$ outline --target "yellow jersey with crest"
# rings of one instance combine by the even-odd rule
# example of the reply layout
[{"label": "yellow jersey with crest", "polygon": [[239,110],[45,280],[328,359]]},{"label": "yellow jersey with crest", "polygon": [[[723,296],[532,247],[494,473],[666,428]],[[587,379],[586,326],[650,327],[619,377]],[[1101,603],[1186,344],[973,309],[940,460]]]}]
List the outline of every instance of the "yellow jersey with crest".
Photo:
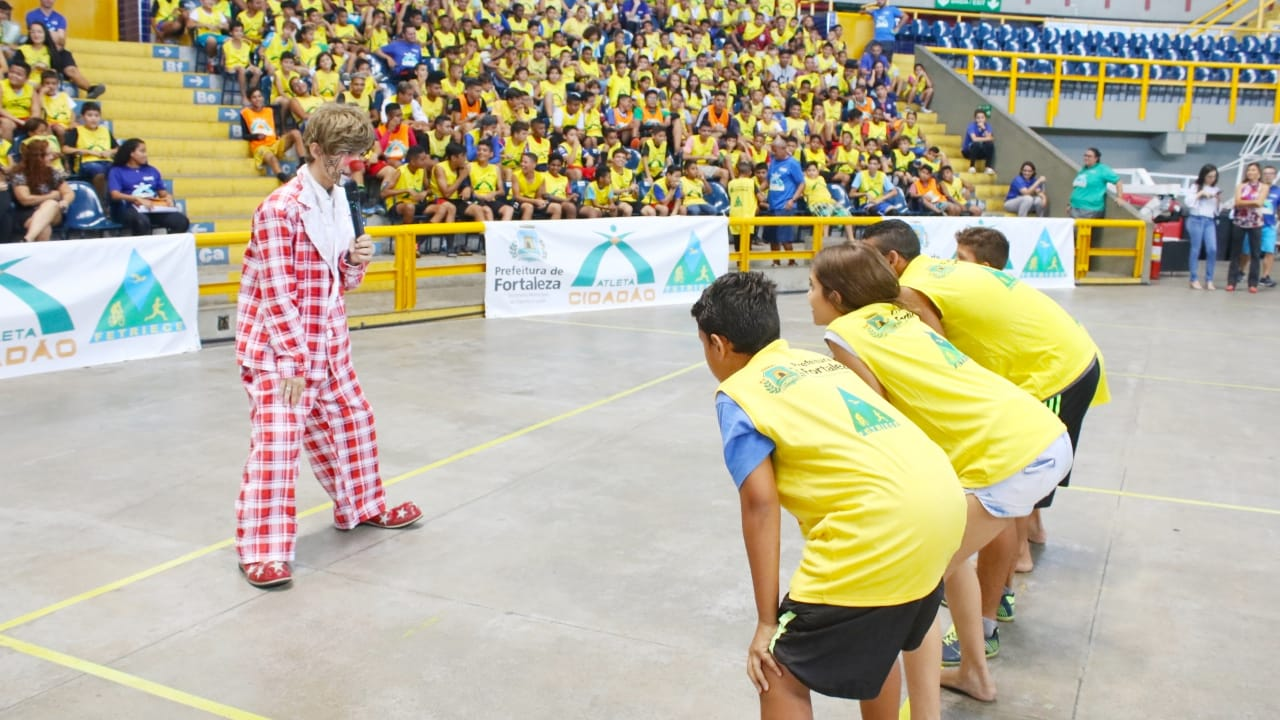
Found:
[{"label": "yellow jersey with crest", "polygon": [[[965,354],[1042,401],[1052,397],[1068,387],[1087,371],[1095,360],[1102,365],[1101,353],[1085,329],[1049,296],[1003,272],[981,265],[920,255],[910,262],[900,278],[901,284],[925,294],[938,309],[947,338]],[[1104,372],[1093,400],[1095,406],[1111,399]]]},{"label": "yellow jersey with crest", "polygon": [[935,590],[964,533],[966,500],[944,452],[902,414],[840,363],[815,352],[793,349],[779,339],[758,352],[747,364],[718,387],[742,409],[757,431],[775,444],[771,457],[780,504],[796,518],[805,541],[800,564],[790,583],[789,596],[799,602],[851,607],[892,606],[917,600]]},{"label": "yellow jersey with crest", "polygon": [[1014,476],[1043,453],[1067,429],[1052,411],[1028,393],[970,359],[911,312],[888,303],[873,303],[836,319],[828,328],[828,339],[851,351],[869,367],[885,388],[889,401],[946,452],[963,488],[983,488]]}]

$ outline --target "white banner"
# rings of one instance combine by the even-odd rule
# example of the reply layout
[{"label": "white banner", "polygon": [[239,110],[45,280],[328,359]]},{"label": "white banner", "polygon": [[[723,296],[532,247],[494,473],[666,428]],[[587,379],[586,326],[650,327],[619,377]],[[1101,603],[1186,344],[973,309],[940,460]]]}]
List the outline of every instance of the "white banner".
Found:
[{"label": "white banner", "polygon": [[198,350],[200,346],[197,328],[198,288],[193,235],[175,235],[62,241],[0,245],[0,379]]},{"label": "white banner", "polygon": [[493,318],[692,303],[715,278],[727,271],[729,247],[727,217],[636,217],[564,221],[486,223],[487,268],[485,302],[486,316]]},{"label": "white banner", "polygon": [[956,253],[955,235],[958,231],[975,226],[991,227],[1003,233],[1010,243],[1009,260],[1003,271],[1035,287],[1045,289],[1074,287],[1075,239],[1074,223],[1071,219],[978,217],[969,218],[953,217],[913,217],[900,218],[909,223],[919,236],[923,253],[938,258],[954,258]]}]

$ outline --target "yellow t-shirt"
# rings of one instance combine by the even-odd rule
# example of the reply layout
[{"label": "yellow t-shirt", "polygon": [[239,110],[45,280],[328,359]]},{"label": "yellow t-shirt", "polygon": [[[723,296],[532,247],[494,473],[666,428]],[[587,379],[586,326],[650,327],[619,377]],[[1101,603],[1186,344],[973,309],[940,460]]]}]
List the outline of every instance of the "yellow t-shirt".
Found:
[{"label": "yellow t-shirt", "polygon": [[1045,405],[1015,385],[979,365],[923,323],[914,313],[887,303],[875,303],[854,311],[831,323],[826,337],[856,354],[880,380],[891,403],[947,453],[963,488],[982,488],[1015,476],[1066,431],[1065,426]]},{"label": "yellow t-shirt", "polygon": [[543,176],[543,189],[549,198],[568,199],[568,188],[569,180],[567,176],[561,175],[557,177],[548,173]]},{"label": "yellow t-shirt", "polygon": [[327,71],[317,70],[314,75],[315,94],[327,102],[335,100],[338,93],[340,81],[340,74],[335,70]]},{"label": "yellow t-shirt", "polygon": [[825,178],[820,176],[812,179],[807,177],[804,181],[804,197],[805,201],[811,208],[818,205],[835,203],[834,199],[831,194]]},{"label": "yellow t-shirt", "polygon": [[544,180],[544,173],[535,170],[532,178],[526,178],[523,172],[517,172],[513,174],[517,195],[520,197],[528,199],[536,199],[540,197],[540,193]]},{"label": "yellow t-shirt", "polygon": [[[901,284],[925,294],[938,309],[946,335],[955,346],[985,367],[1004,377],[1042,401],[1055,396],[1084,374],[1096,358],[1101,363],[1101,353],[1085,329],[1050,297],[1005,273],[983,266],[921,255],[910,262],[900,278]],[[1092,403],[1096,405],[1110,401],[1109,390],[1103,373]]]},{"label": "yellow t-shirt", "polygon": [[727,192],[730,204],[729,211],[729,217],[733,218],[740,217],[754,217],[758,210],[758,202],[756,194],[754,177],[740,177],[732,180],[728,183]]},{"label": "yellow t-shirt", "polygon": [[59,124],[65,127],[69,128],[74,126],[74,113],[72,101],[69,95],[64,92],[58,92],[54,95],[42,97],[42,106],[44,117],[50,124]]},{"label": "yellow t-shirt", "polygon": [[681,178],[680,186],[682,201],[685,206],[708,204],[704,196],[704,189],[701,181],[694,180],[686,177]]},{"label": "yellow t-shirt", "polygon": [[963,535],[967,503],[944,452],[904,416],[841,364],[817,353],[789,348],[786,342],[778,339],[756,354],[747,365],[722,383],[718,389],[739,405],[759,433],[775,443],[772,459],[780,505],[797,518],[805,543],[799,567],[790,582],[789,595],[795,601],[850,607],[892,606],[920,599],[936,588]]}]

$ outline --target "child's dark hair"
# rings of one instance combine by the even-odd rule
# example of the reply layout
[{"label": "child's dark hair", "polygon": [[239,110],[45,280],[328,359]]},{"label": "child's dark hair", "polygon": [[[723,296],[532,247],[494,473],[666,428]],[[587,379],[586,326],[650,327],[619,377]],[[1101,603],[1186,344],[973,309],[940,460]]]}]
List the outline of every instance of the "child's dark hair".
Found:
[{"label": "child's dark hair", "polygon": [[905,260],[909,262],[920,255],[921,249],[919,239],[914,230],[906,222],[899,220],[887,220],[876,223],[865,228],[862,237],[866,240],[873,240],[878,250],[884,255],[889,251],[895,251]]},{"label": "child's dark hair", "polygon": [[735,352],[746,354],[755,354],[780,337],[780,319],[776,301],[777,291],[775,283],[761,272],[732,272],[722,276],[704,290],[699,300],[694,303],[691,312],[701,332],[707,335],[720,335],[731,343]]},{"label": "child's dark hair", "polygon": [[80,105],[80,113],[83,115],[88,112],[94,111],[101,114],[101,105],[95,101],[86,101]]},{"label": "child's dark hair", "polygon": [[981,264],[987,265],[998,270],[1003,270],[1008,263],[1009,245],[1007,238],[998,230],[988,227],[970,227],[962,230],[956,234],[956,243],[971,249],[976,260]]}]

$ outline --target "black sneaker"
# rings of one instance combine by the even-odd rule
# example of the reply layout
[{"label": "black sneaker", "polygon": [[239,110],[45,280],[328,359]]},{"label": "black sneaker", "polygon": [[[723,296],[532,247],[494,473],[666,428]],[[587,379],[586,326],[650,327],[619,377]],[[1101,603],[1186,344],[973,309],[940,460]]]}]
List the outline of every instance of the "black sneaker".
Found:
[{"label": "black sneaker", "polygon": [[105,85],[101,84],[96,84],[89,88],[87,96],[90,99],[95,99],[105,93],[106,89]]},{"label": "black sneaker", "polygon": [[276,179],[282,184],[287,183],[290,179],[289,174],[282,172],[275,174]]},{"label": "black sneaker", "polygon": [[1275,288],[1278,284],[1269,276],[1262,278],[1259,282],[1260,285],[1270,288]]}]

